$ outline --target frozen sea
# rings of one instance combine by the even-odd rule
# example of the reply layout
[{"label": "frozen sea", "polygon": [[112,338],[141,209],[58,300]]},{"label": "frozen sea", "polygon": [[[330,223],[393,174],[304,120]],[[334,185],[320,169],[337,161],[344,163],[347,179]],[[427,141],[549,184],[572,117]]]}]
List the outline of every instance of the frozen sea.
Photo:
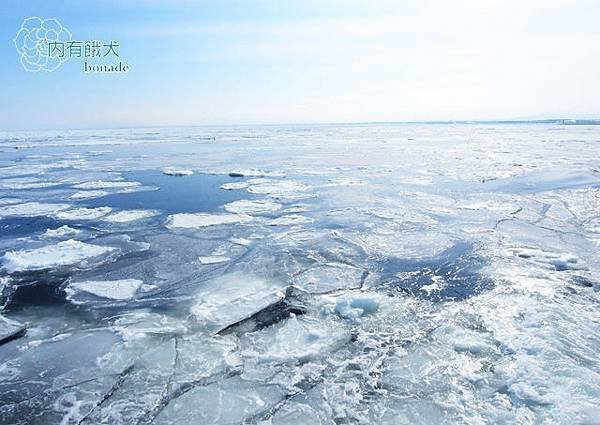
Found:
[{"label": "frozen sea", "polygon": [[372,125],[152,128],[122,130],[0,133],[0,424],[61,424],[600,424],[600,126],[543,124]]}]

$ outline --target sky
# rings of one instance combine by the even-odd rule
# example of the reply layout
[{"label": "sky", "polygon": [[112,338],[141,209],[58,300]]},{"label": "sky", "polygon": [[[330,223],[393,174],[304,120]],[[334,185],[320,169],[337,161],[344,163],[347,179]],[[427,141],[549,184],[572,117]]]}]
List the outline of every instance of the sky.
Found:
[{"label": "sky", "polygon": [[[596,0],[229,0],[216,1],[166,0],[25,0],[0,2],[0,130],[223,124],[272,124],[297,123],[566,118],[600,118],[600,2]],[[119,57],[107,56],[102,63],[125,63],[131,68],[127,74],[85,74],[82,58],[71,58],[53,72],[25,72],[13,40],[26,17],[55,18],[72,33],[73,40],[118,41]]]}]

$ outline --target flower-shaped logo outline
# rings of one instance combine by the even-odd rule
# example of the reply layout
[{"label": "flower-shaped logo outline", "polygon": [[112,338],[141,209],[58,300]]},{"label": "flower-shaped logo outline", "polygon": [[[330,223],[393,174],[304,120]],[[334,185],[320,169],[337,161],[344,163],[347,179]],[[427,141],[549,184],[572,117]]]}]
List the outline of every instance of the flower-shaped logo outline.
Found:
[{"label": "flower-shaped logo outline", "polygon": [[38,17],[29,17],[24,20],[17,34],[13,40],[17,51],[20,55],[20,60],[23,67],[27,72],[38,72],[42,70],[49,72],[54,71],[69,58],[57,50],[51,52],[50,43],[64,43],[72,40],[72,35],[70,31],[62,26],[62,24],[55,18],[42,19]]}]

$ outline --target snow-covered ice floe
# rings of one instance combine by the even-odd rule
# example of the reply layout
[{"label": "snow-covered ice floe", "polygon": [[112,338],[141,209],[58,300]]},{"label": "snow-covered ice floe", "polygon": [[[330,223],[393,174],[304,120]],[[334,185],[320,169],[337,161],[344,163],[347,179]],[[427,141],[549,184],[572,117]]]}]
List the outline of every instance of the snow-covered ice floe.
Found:
[{"label": "snow-covered ice floe", "polygon": [[43,216],[53,215],[58,213],[71,207],[71,204],[55,203],[49,203],[28,202],[22,203],[12,204],[0,207],[0,217],[15,216],[22,216],[26,217]]},{"label": "snow-covered ice floe", "polygon": [[126,210],[124,211],[119,211],[108,215],[103,218],[104,221],[115,223],[127,223],[138,220],[149,218],[160,214],[156,211],[150,210]]},{"label": "snow-covered ice floe", "polygon": [[97,258],[117,251],[115,247],[102,246],[86,243],[70,239],[53,245],[49,245],[34,249],[27,250],[11,251],[6,252],[1,258],[2,262],[2,268],[10,273],[50,269],[65,266],[80,266],[85,267],[89,261]]},{"label": "snow-covered ice floe", "polygon": [[279,210],[282,206],[281,204],[268,200],[261,201],[245,200],[239,200],[225,205],[224,207],[226,211],[236,214],[249,215],[261,214],[274,212]]},{"label": "snow-covered ice floe", "polygon": [[248,218],[235,214],[217,214],[195,213],[182,213],[168,216],[166,226],[171,229],[180,228],[200,228],[212,226],[221,225],[240,223],[248,220]]}]

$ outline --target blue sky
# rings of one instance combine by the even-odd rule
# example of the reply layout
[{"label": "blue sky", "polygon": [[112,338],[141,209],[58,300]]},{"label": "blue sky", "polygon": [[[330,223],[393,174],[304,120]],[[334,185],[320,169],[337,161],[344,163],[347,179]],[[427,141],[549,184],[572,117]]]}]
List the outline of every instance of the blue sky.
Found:
[{"label": "blue sky", "polygon": [[[0,53],[1,57],[0,130],[51,128],[80,128],[173,125],[435,120],[565,117],[600,117],[600,3],[596,0],[360,0],[270,0],[196,1],[176,0],[62,1],[3,1],[0,5]],[[53,72],[28,73],[22,69],[13,40],[25,17],[57,18],[79,40],[117,40],[120,44],[120,60],[131,66],[129,74],[114,75],[83,74],[83,60],[72,59]]]}]

